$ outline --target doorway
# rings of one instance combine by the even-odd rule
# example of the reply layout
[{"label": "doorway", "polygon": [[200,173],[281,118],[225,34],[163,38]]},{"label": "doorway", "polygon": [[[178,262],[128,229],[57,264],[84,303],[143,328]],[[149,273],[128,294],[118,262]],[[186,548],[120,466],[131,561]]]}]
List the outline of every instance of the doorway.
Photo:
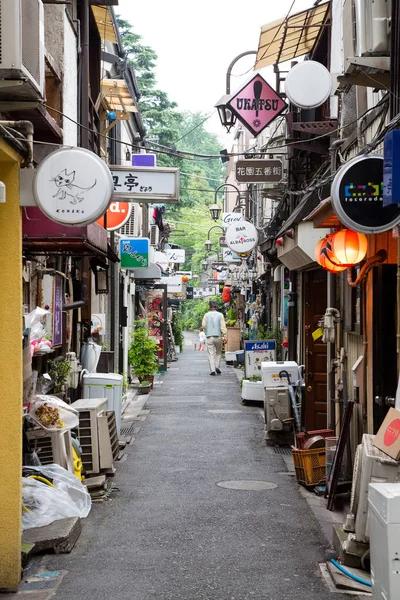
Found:
[{"label": "doorway", "polygon": [[304,324],[305,330],[304,341],[305,371],[305,414],[304,423],[306,430],[326,429],[327,425],[327,346],[322,341],[322,337],[313,338],[313,333],[319,329],[319,323],[325,312],[327,305],[327,273],[321,269],[304,272]]}]

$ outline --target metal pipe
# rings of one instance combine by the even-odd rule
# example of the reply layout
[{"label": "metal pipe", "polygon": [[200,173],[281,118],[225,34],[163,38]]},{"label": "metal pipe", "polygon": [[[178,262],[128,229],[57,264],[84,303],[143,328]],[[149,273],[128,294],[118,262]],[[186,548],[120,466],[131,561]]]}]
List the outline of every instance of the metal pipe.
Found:
[{"label": "metal pipe", "polygon": [[[334,430],[336,418],[335,411],[335,369],[334,362],[336,351],[335,342],[329,342],[327,345],[327,374],[328,378],[327,393],[327,427]],[[327,308],[335,308],[336,285],[336,281],[333,273],[329,272],[327,274]],[[331,160],[330,169],[331,167],[331,174],[336,173],[337,154],[340,146],[344,143],[344,140],[336,140],[331,145],[329,149]]]},{"label": "metal pipe", "polygon": [[81,110],[80,121],[82,125],[80,133],[81,146],[84,148],[89,149],[89,0],[82,0],[81,31],[81,47],[82,51],[81,56]]},{"label": "metal pipe", "polygon": [[247,51],[240,54],[233,59],[228,68],[226,75],[226,94],[230,94],[230,82],[231,72],[233,67],[236,63],[239,60],[244,56],[253,54],[257,55],[258,51]]}]

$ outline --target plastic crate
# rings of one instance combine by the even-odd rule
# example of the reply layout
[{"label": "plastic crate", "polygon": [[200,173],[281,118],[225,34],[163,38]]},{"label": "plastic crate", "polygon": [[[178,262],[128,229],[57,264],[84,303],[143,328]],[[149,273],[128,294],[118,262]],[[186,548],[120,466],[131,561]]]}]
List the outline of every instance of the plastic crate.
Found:
[{"label": "plastic crate", "polygon": [[326,481],[326,455],[325,448],[321,448],[306,450],[298,449],[292,446],[292,452],[297,482],[309,486],[314,486],[322,484]]},{"label": "plastic crate", "polygon": [[244,365],[245,359],[245,355],[244,351],[239,351],[241,352],[236,352],[236,360],[240,365]]}]

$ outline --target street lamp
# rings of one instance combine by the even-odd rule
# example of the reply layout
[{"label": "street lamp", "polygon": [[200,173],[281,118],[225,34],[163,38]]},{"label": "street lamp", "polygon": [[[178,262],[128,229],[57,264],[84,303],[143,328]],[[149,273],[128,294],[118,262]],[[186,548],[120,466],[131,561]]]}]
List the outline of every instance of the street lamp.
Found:
[{"label": "street lamp", "polygon": [[230,92],[230,82],[231,72],[233,67],[238,60],[247,55],[253,54],[257,54],[257,51],[247,51],[240,54],[236,57],[232,61],[229,66],[226,75],[226,92],[217,103],[215,106],[217,108],[221,123],[227,129],[228,134],[231,128],[235,125],[236,121],[236,117],[231,110],[227,105],[231,97]]},{"label": "street lamp", "polygon": [[212,205],[211,206],[209,210],[211,215],[211,218],[215,221],[217,221],[219,218],[222,211],[222,210],[218,204],[216,203]]},{"label": "street lamp", "polygon": [[207,239],[204,243],[205,248],[207,252],[211,251],[212,247],[212,243],[210,239],[210,234],[213,229],[220,229],[224,234],[224,230],[222,226],[217,226],[217,225],[210,228],[207,235]]},{"label": "street lamp", "polygon": [[217,195],[219,191],[220,190],[225,187],[232,187],[237,193],[237,197],[235,202],[235,206],[232,212],[236,212],[241,209],[243,205],[242,205],[240,201],[241,199],[240,195],[240,191],[236,185],[229,183],[224,183],[219,186],[215,191],[215,204],[212,206],[217,206],[216,202],[217,200]]},{"label": "street lamp", "polygon": [[212,247],[212,243],[211,240],[207,239],[204,243],[205,249],[207,252],[211,251]]}]

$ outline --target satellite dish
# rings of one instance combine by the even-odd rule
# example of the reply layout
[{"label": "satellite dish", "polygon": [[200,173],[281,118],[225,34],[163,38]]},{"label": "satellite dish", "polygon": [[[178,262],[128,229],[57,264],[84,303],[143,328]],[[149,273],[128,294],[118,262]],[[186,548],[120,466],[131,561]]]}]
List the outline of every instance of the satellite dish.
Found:
[{"label": "satellite dish", "polygon": [[323,104],[330,96],[332,87],[332,80],[331,75],[324,65],[315,61],[305,61],[298,64],[291,69],[286,77],[285,88],[287,98],[296,106],[304,109],[317,107]]}]

